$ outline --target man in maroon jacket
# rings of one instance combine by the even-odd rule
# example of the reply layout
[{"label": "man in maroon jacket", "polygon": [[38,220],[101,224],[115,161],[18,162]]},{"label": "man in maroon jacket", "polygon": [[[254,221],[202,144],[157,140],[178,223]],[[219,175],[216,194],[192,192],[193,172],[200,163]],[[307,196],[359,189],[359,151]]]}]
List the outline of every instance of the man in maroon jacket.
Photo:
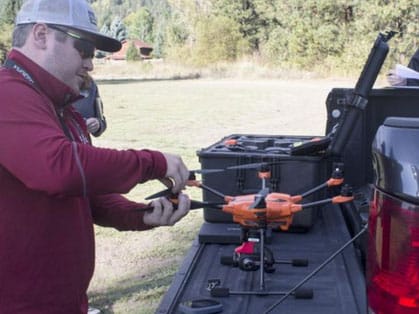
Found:
[{"label": "man in maroon jacket", "polygon": [[173,185],[173,192],[178,193],[184,188],[189,173],[179,156],[148,150],[115,150],[90,146],[87,130],[81,116],[73,110],[70,104],[79,97],[80,87],[88,72],[93,69],[92,59],[95,48],[110,52],[119,50],[121,45],[117,40],[100,34],[97,29],[95,15],[85,0],[27,0],[17,15],[13,39],[13,48],[0,72],[0,274],[0,314],[87,313],[87,303],[86,293],[94,268],[94,236],[93,223],[114,227],[120,230],[144,230],[163,225],[173,225],[189,211],[190,201],[186,195],[180,193],[178,209],[174,211],[171,203],[165,197],[151,202],[155,210],[142,214],[135,210],[145,205],[125,199],[120,193],[126,193],[138,184],[154,178]]}]

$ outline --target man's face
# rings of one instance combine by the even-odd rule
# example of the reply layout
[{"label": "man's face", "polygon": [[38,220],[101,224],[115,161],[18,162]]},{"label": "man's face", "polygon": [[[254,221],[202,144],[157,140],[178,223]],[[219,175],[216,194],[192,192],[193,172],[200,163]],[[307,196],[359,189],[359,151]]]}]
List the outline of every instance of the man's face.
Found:
[{"label": "man's face", "polygon": [[[86,40],[74,38],[70,30],[55,25],[53,26],[48,26],[52,37],[52,44],[48,50],[48,60],[46,60],[46,65],[47,70],[70,87],[76,92],[79,93],[89,71],[93,71],[93,65],[92,60],[94,52],[94,45]],[[55,32],[62,33],[60,34],[66,38],[63,40],[57,40]]]}]

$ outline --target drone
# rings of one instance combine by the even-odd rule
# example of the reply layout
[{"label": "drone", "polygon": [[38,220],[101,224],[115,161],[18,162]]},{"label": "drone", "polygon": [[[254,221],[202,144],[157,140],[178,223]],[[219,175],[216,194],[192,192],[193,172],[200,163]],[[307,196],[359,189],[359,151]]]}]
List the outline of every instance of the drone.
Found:
[{"label": "drone", "polygon": [[[353,200],[352,191],[348,185],[343,185],[340,195],[322,200],[306,203],[301,203],[305,198],[325,188],[341,186],[344,182],[342,168],[336,167],[333,171],[331,177],[325,182],[310,190],[298,195],[293,195],[277,192],[271,192],[267,185],[267,181],[271,176],[270,166],[275,163],[256,163],[239,166],[234,166],[223,169],[218,169],[198,170],[190,171],[190,175],[186,185],[190,187],[198,187],[214,194],[223,200],[219,202],[203,202],[191,200],[191,209],[196,209],[206,207],[216,208],[232,215],[234,222],[247,229],[267,229],[287,231],[292,223],[294,214],[308,208],[330,203],[335,204],[349,202]],[[196,180],[196,173],[201,173],[216,172],[243,168],[250,169],[254,167],[259,168],[258,173],[262,186],[258,193],[234,196],[226,195]],[[146,200],[164,196],[168,198],[176,207],[177,203],[177,195],[172,193],[170,188],[146,197]],[[141,210],[149,210],[153,207],[146,207]]]},{"label": "drone", "polygon": [[[308,263],[307,259],[275,260],[273,253],[266,244],[266,234],[272,230],[287,231],[292,223],[294,214],[308,208],[326,204],[338,204],[353,201],[352,190],[348,185],[344,185],[343,171],[337,165],[333,170],[330,178],[325,182],[301,194],[295,195],[271,191],[267,183],[271,176],[271,168],[275,163],[264,162],[230,167],[223,169],[192,170],[186,185],[190,187],[197,187],[212,193],[220,198],[220,202],[209,202],[191,201],[191,209],[204,208],[216,208],[232,215],[233,221],[242,227],[242,244],[234,250],[232,256],[221,256],[220,264],[239,268],[244,271],[260,271],[259,290],[255,291],[231,291],[227,288],[219,287],[210,288],[211,297],[226,297],[232,295],[287,295],[282,291],[270,291],[266,289],[264,274],[275,272],[274,264],[290,264],[296,267],[306,267]],[[258,193],[233,196],[226,195],[204,184],[196,179],[196,173],[203,173],[225,171],[237,169],[253,169],[257,169],[258,176],[261,181],[261,187]],[[323,189],[341,187],[340,194],[326,199],[310,202],[302,202],[309,196]],[[168,198],[176,208],[177,202],[177,195],[172,193],[170,188],[146,197],[146,200],[164,196]],[[313,297],[313,289],[299,288],[292,292],[295,298],[309,299]],[[151,209],[151,207],[146,207],[141,210]]]}]

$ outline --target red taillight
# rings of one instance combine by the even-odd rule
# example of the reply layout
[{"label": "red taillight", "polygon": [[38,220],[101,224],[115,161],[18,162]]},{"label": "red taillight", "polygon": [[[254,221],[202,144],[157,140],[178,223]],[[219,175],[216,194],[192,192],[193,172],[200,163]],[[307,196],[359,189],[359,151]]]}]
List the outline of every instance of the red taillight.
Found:
[{"label": "red taillight", "polygon": [[369,233],[367,267],[367,288],[369,308],[377,314],[408,314],[419,313],[419,206],[400,200],[380,191],[375,190],[374,199],[371,205],[369,219]]}]

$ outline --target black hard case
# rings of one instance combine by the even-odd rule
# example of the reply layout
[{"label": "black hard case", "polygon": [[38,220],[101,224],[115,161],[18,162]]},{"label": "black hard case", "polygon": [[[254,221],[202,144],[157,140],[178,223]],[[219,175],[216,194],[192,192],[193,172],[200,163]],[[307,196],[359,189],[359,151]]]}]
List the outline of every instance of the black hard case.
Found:
[{"label": "black hard case", "polygon": [[[271,167],[271,178],[268,183],[271,191],[285,193],[293,195],[303,193],[322,183],[326,180],[326,173],[327,169],[326,160],[321,156],[293,156],[289,155],[290,147],[293,143],[307,141],[314,137],[302,136],[249,135],[243,134],[231,134],[212,145],[197,152],[202,169],[224,169],[231,166],[247,165],[253,163],[266,162],[273,163]],[[203,173],[202,178],[203,184],[213,188],[225,194],[231,196],[257,193],[262,186],[257,174],[257,169],[237,169],[213,173]],[[308,208],[295,214],[290,231],[304,231],[311,227],[316,217],[316,208]],[[232,216],[217,209],[204,208],[204,221],[215,223],[225,223],[232,222]],[[220,198],[213,193],[203,190],[203,200],[210,202],[220,202]],[[238,140],[242,144],[238,147],[231,147],[223,144],[230,139]],[[306,199],[312,201],[321,197],[324,193],[318,192]]]},{"label": "black hard case", "polygon": [[[362,112],[354,127],[353,127],[342,157],[344,164],[345,182],[356,188],[374,182],[371,149],[372,142],[378,128],[388,116],[413,117],[419,117],[419,88],[407,87],[388,88],[372,89],[368,97],[368,102],[366,107]],[[335,88],[330,91],[326,100],[327,115],[326,134],[329,133],[338,122],[345,107],[349,105],[353,94],[354,89],[348,88]]]}]

